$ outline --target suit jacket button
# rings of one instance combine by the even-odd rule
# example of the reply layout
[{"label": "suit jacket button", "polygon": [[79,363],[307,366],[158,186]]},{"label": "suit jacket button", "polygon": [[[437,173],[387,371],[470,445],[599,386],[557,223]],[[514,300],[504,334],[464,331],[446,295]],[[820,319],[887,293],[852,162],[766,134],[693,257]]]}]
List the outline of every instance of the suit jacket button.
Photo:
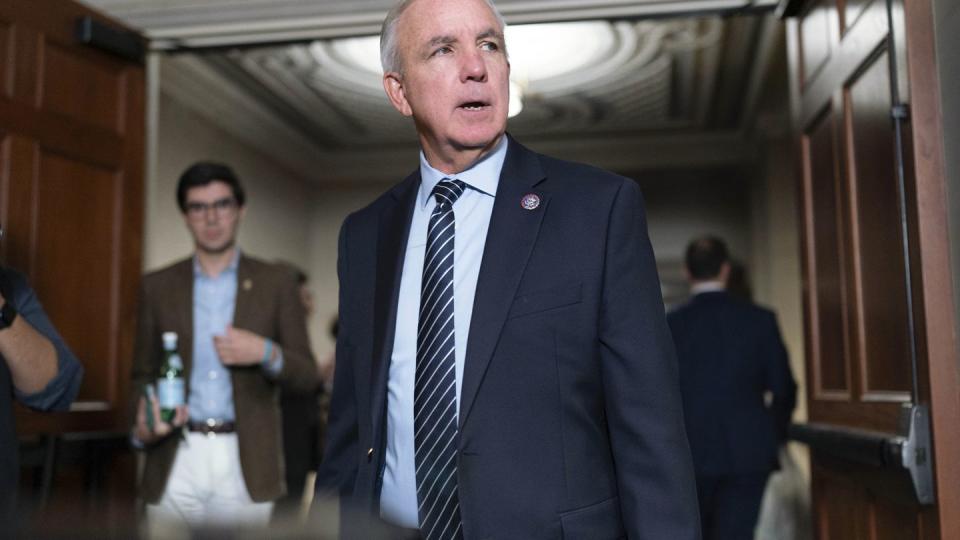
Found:
[{"label": "suit jacket button", "polygon": [[374,450],[373,448],[369,448],[367,454],[367,459],[368,463],[372,461]]}]

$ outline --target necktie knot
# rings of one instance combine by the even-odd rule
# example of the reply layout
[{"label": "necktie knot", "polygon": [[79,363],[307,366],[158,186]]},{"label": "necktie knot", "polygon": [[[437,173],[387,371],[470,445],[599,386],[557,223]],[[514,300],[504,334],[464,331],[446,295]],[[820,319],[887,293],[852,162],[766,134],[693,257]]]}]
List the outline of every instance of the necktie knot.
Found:
[{"label": "necktie knot", "polygon": [[438,205],[443,206],[445,205],[451,207],[462,194],[465,190],[466,185],[463,181],[454,179],[444,178],[433,189],[432,194],[435,198]]}]

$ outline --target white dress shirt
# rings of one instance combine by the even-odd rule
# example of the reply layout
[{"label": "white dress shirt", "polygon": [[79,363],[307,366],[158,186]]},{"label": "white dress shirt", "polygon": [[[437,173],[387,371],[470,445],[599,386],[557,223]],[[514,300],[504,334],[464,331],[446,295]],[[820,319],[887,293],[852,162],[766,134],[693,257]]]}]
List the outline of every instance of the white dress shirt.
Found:
[{"label": "white dress shirt", "polygon": [[421,151],[420,158],[421,181],[411,224],[403,265],[397,311],[397,319],[387,387],[388,394],[386,462],[380,500],[381,517],[401,527],[417,528],[419,523],[415,472],[414,427],[414,386],[416,363],[416,346],[422,275],[429,220],[436,203],[431,191],[443,178],[458,179],[466,184],[466,190],[453,206],[455,215],[454,278],[455,372],[458,411],[465,356],[477,282],[495,196],[507,148],[507,137],[503,136],[496,148],[465,171],[454,175],[447,175],[431,167]]}]

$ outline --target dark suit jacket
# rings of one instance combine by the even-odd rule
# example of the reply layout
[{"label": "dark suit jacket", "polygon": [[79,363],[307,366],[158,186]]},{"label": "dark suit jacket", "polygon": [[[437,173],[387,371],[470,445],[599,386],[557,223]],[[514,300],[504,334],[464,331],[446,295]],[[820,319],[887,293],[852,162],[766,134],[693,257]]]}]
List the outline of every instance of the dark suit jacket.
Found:
[{"label": "dark suit jacket", "polygon": [[[564,162],[531,152],[511,139],[498,187],[481,265],[466,354],[459,413],[458,482],[464,538],[585,539],[629,538],[691,540],[699,537],[695,486],[682,417],[674,351],[667,326],[639,188],[635,182],[588,166]],[[344,506],[377,514],[386,445],[386,384],[396,321],[399,283],[419,177],[416,172],[367,207],[346,218],[339,245],[340,323],[334,391],[325,457],[318,476],[318,490],[339,488]],[[342,535],[353,538],[362,536],[355,519],[344,516]],[[531,192],[541,197],[538,209],[522,209],[520,199]]]},{"label": "dark suit jacket", "polygon": [[[304,312],[296,277],[291,270],[241,255],[238,265],[237,282],[238,286],[233,325],[273,340],[283,351],[284,364],[277,381],[268,380],[259,365],[230,369],[233,391],[240,459],[246,486],[252,499],[258,502],[273,500],[285,493],[281,422],[276,383],[306,391],[315,387],[317,376],[307,334]],[[156,379],[159,373],[163,352],[161,336],[164,331],[176,331],[179,337],[178,350],[183,360],[188,393],[192,361],[193,304],[192,297],[194,278],[192,257],[145,276],[142,280],[131,392],[134,408],[145,384]],[[162,497],[180,439],[171,436],[146,449],[146,461],[141,486],[141,495],[147,502],[155,503]]]},{"label": "dark suit jacket", "polygon": [[[668,315],[668,320],[676,345],[680,366],[680,376],[686,424],[697,474],[720,475],[765,472],[776,468],[778,442],[782,444],[795,402],[796,388],[775,316],[772,312],[736,298],[724,291],[696,294],[689,302]],[[764,395],[768,391],[772,396],[770,407],[765,404]]]}]

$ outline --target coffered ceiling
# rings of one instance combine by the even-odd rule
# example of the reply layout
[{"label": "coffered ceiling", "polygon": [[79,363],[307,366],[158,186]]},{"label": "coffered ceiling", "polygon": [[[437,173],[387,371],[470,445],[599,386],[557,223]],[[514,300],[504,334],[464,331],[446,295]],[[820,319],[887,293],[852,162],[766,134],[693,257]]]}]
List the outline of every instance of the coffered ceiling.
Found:
[{"label": "coffered ceiling", "polygon": [[[769,13],[776,0],[596,0],[498,0],[497,4],[509,23],[507,43],[511,55],[515,96],[522,96],[522,112],[510,119],[508,131],[537,149],[623,171],[651,168],[728,165],[744,160],[749,152],[743,129],[753,121],[770,61],[782,38],[780,26]],[[157,57],[153,60],[162,91],[318,181],[380,180],[412,167],[416,141],[411,122],[394,111],[382,92],[374,36],[391,0],[87,0],[150,37]],[[555,22],[541,27],[528,26],[528,22]]]}]

